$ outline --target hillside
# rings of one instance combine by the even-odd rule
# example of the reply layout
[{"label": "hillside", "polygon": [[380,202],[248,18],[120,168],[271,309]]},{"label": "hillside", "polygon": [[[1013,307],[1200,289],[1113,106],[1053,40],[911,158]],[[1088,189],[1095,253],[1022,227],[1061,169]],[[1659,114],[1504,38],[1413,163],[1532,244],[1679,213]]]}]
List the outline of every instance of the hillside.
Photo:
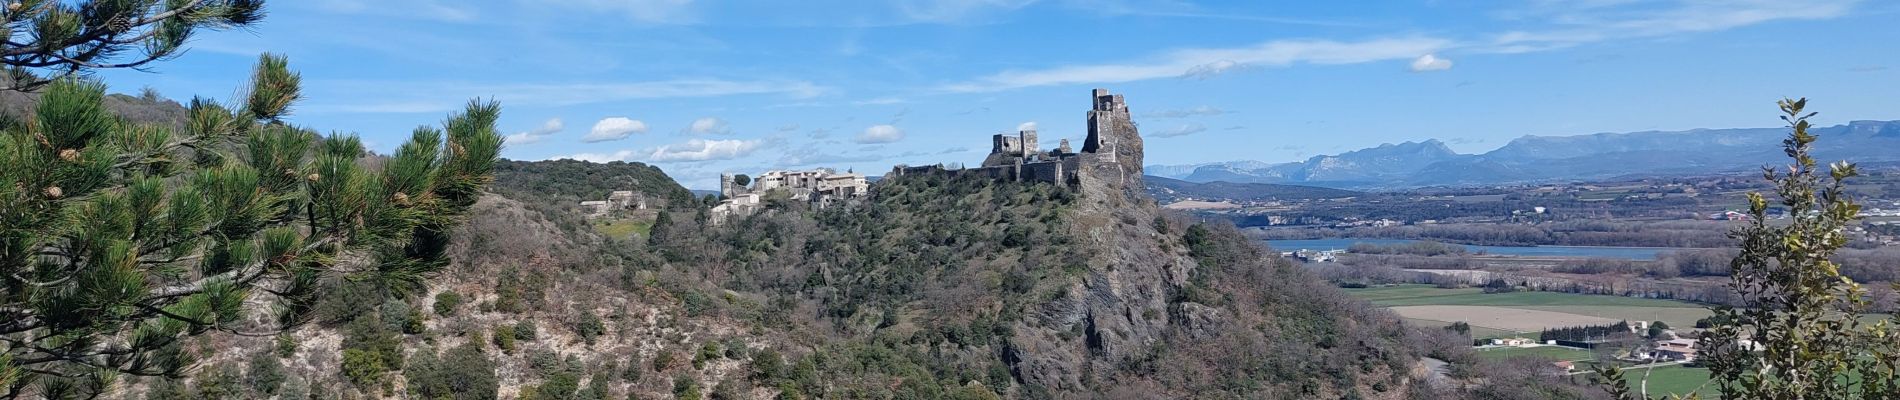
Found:
[{"label": "hillside", "polygon": [[646,195],[667,204],[683,205],[695,200],[695,196],[658,168],[643,163],[618,161],[606,163],[596,163],[573,160],[522,161],[504,160],[497,164],[492,191],[514,199],[556,199],[574,202],[605,199],[613,191],[627,190]]}]

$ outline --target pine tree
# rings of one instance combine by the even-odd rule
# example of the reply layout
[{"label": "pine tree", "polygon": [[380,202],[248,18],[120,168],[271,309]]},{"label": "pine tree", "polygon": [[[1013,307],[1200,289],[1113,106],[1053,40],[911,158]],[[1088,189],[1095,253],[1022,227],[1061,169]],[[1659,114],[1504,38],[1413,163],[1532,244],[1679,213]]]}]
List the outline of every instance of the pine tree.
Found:
[{"label": "pine tree", "polygon": [[424,292],[424,279],[445,267],[448,234],[488,182],[502,141],[494,126],[500,108],[492,102],[471,102],[465,111],[447,118],[444,129],[420,128],[391,157],[371,157],[356,136],[324,136],[283,122],[299,96],[300,80],[282,56],[261,56],[244,101],[228,106],[204,99],[192,100],[184,127],[125,124],[102,106],[103,84],[66,78],[47,86],[38,108],[23,118],[0,119],[0,340],[0,398],[35,396],[51,398],[91,397],[110,387],[117,375],[177,377],[194,359],[181,345],[184,338],[213,331],[263,336],[305,323],[328,283],[343,279],[367,283],[394,297]]},{"label": "pine tree", "polygon": [[[1830,257],[1850,240],[1844,229],[1856,220],[1861,207],[1847,196],[1845,181],[1859,174],[1854,164],[1844,162],[1832,163],[1823,177],[1811,152],[1816,136],[1809,132],[1812,113],[1805,111],[1806,99],[1783,100],[1778,104],[1792,132],[1783,143],[1785,153],[1795,161],[1784,171],[1764,167],[1764,178],[1773,183],[1781,205],[1788,210],[1786,223],[1768,221],[1768,200],[1758,192],[1748,194],[1750,221],[1733,234],[1741,243],[1741,253],[1731,262],[1732,274],[1729,288],[1740,295],[1741,307],[1715,307],[1710,328],[1699,341],[1700,355],[1698,361],[1708,366],[1712,379],[1709,385],[1722,399],[1900,399],[1900,343],[1889,320],[1864,325],[1859,318],[1870,306],[1861,285],[1842,275]],[[1610,382],[1610,392],[1622,398],[1633,398],[1621,380]]]},{"label": "pine tree", "polygon": [[32,90],[63,77],[78,75],[97,69],[140,68],[149,63],[177,57],[197,30],[243,28],[259,22],[264,16],[264,0],[4,0],[0,5],[0,15],[9,40],[0,44],[0,63],[10,68],[0,90]]}]

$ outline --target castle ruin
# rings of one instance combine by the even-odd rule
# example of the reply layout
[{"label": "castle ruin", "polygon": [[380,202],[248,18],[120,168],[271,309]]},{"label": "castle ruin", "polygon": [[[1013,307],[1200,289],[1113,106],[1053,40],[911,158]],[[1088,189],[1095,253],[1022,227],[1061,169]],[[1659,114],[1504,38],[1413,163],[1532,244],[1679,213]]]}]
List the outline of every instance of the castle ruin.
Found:
[{"label": "castle ruin", "polygon": [[1045,152],[1039,148],[1038,132],[1034,129],[1026,129],[1013,134],[997,134],[992,137],[992,150],[979,168],[952,169],[939,165],[913,167],[904,165],[895,166],[887,177],[928,174],[976,175],[1011,181],[1063,183],[1077,183],[1084,179],[1102,179],[1124,184],[1140,179],[1141,140],[1122,96],[1110,93],[1105,89],[1093,89],[1092,94],[1092,108],[1087,115],[1087,136],[1080,152],[1075,152],[1065,138],[1057,148]]}]

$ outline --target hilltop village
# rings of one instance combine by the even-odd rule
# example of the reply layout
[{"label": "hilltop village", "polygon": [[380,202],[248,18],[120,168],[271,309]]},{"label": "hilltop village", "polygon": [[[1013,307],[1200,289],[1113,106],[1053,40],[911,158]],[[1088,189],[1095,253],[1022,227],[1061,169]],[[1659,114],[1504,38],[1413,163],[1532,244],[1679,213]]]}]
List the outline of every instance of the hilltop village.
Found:
[{"label": "hilltop village", "polygon": [[[1092,108],[1087,113],[1087,135],[1079,152],[1064,138],[1054,149],[1042,150],[1036,129],[1021,130],[1014,134],[996,134],[991,137],[992,149],[978,168],[954,168],[941,164],[922,166],[897,165],[883,178],[894,179],[918,175],[973,175],[1014,182],[1042,182],[1075,185],[1086,179],[1101,179],[1123,185],[1133,182],[1138,186],[1141,175],[1141,140],[1122,95],[1109,93],[1105,88],[1091,91]],[[840,173],[828,167],[808,170],[772,170],[756,176],[728,173],[720,176],[720,202],[710,209],[714,223],[736,216],[750,215],[763,209],[767,200],[779,195],[788,200],[810,203],[816,209],[852,203],[869,195],[872,188],[869,178],[854,171]],[[646,203],[627,192],[615,192],[606,200],[585,201],[581,203],[588,215],[599,216],[616,209],[646,208]]]}]

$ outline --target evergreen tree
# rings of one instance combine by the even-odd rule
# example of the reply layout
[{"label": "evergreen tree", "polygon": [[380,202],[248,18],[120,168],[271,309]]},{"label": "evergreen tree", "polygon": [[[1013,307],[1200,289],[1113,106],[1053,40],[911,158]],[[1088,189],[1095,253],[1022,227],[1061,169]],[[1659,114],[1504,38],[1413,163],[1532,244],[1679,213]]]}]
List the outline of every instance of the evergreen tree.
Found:
[{"label": "evergreen tree", "polygon": [[475,102],[446,121],[444,130],[422,127],[390,157],[372,159],[356,136],[324,136],[283,122],[299,95],[300,80],[282,56],[261,56],[244,101],[228,106],[204,99],[192,100],[185,127],[128,125],[103,107],[103,84],[65,78],[48,86],[36,110],[25,118],[0,118],[0,340],[0,398],[36,396],[51,398],[90,397],[104,391],[120,375],[178,377],[194,360],[181,344],[184,337],[217,331],[264,335],[304,323],[328,283],[343,279],[367,283],[389,297],[425,293],[423,280],[446,265],[447,234],[487,184],[502,141],[494,126],[500,108],[492,103]]},{"label": "evergreen tree", "polygon": [[[1831,164],[1823,177],[1810,151],[1817,137],[1809,132],[1812,113],[1805,111],[1806,99],[1780,101],[1779,106],[1792,131],[1783,143],[1785,153],[1795,161],[1784,171],[1765,167],[1763,177],[1773,183],[1782,207],[1788,210],[1786,223],[1768,222],[1768,200],[1758,192],[1748,194],[1750,221],[1732,235],[1741,240],[1741,253],[1731,262],[1732,274],[1729,288],[1740,295],[1741,307],[1715,307],[1710,330],[1700,339],[1700,362],[1708,366],[1712,379],[1709,385],[1724,399],[1900,399],[1900,344],[1889,320],[1865,325],[1856,318],[1870,307],[1864,288],[1843,275],[1830,257],[1849,241],[1844,229],[1856,220],[1860,207],[1847,197],[1845,181],[1859,174],[1854,164],[1843,162]],[[1608,390],[1621,398],[1634,398],[1623,381],[1612,381]]]},{"label": "evergreen tree", "polygon": [[78,75],[97,69],[140,68],[149,63],[177,57],[197,29],[231,29],[251,26],[264,17],[264,0],[7,0],[0,10],[8,40],[0,44],[0,63],[10,68],[0,90],[31,90],[66,76]]}]

